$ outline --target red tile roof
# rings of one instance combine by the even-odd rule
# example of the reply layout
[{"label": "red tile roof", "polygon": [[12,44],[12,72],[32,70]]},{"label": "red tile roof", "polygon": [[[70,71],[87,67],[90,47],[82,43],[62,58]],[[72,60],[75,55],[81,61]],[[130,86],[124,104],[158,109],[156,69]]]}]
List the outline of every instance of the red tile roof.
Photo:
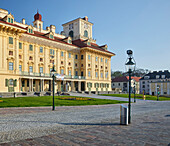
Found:
[{"label": "red tile roof", "polygon": [[[112,82],[128,82],[129,78],[129,76],[123,76],[121,77],[117,77],[113,79],[112,78]],[[139,82],[139,79],[142,77],[130,77],[133,79],[137,82]]]},{"label": "red tile roof", "polygon": [[74,44],[81,48],[86,47],[87,47],[98,50],[105,52],[110,53],[114,55],[115,55],[115,54],[111,52],[101,48],[97,45],[94,45],[94,43],[91,43],[91,46],[86,44],[85,42],[84,44],[84,40],[78,39],[79,40],[74,40],[73,43]]},{"label": "red tile roof", "polygon": [[[91,43],[91,46],[86,44],[86,43],[83,42],[85,41],[80,39],[72,41],[72,44],[70,44],[62,40],[62,38],[54,37],[54,39],[49,38],[45,36],[44,35],[48,34],[46,33],[47,34],[39,32],[35,31],[34,30],[34,34],[29,33],[25,32],[27,34],[43,38],[58,42],[70,45],[81,48],[86,47],[87,47],[98,50],[109,53],[113,55],[115,55],[115,54],[107,50],[100,48],[100,46],[94,43]],[[27,28],[22,27],[18,25],[10,23],[0,20],[0,22],[14,26],[27,30]]]}]

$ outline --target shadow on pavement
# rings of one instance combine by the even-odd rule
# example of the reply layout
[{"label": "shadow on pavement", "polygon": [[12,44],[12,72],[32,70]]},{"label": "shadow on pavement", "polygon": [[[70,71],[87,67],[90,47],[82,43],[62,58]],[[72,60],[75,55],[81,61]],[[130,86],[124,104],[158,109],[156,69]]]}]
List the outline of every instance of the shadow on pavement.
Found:
[{"label": "shadow on pavement", "polygon": [[107,126],[120,125],[120,123],[59,123],[57,124],[68,125],[90,125],[95,126],[93,125],[100,126]]}]

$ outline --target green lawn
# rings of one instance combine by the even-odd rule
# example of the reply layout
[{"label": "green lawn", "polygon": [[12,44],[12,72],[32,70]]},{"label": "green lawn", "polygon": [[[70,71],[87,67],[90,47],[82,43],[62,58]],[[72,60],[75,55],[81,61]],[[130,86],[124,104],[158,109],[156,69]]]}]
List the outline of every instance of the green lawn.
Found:
[{"label": "green lawn", "polygon": [[[107,96],[121,97],[128,98],[129,96],[129,94],[102,94],[100,95]],[[157,100],[157,96],[145,95],[146,99],[145,97],[145,100]],[[163,101],[170,100],[170,97],[159,97],[159,101]],[[136,94],[136,99],[143,99],[143,95],[141,94]],[[134,98],[134,94],[131,94],[131,97]]]},{"label": "green lawn", "polygon": [[[1,98],[0,100],[3,100],[3,102],[0,102],[0,108],[9,107],[39,107],[48,106],[52,106],[52,101],[53,103],[52,96],[44,96],[42,97],[26,97],[8,98]],[[56,96],[55,99],[55,106],[71,106],[88,105],[95,105],[112,104],[126,103],[128,102],[112,100],[100,99],[91,98],[81,97],[78,99],[77,100],[73,99],[61,99],[64,97],[70,98],[70,97],[74,98],[76,97],[68,96]]]}]

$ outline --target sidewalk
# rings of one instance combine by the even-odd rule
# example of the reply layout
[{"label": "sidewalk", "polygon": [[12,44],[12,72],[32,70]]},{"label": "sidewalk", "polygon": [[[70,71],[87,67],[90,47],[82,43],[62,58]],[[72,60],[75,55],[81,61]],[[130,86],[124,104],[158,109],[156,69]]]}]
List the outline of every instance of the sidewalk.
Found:
[{"label": "sidewalk", "polygon": [[3,145],[9,146],[14,145],[37,145],[41,146],[48,145],[55,145],[59,146],[60,145],[64,146],[71,145],[85,145],[89,146],[96,145],[105,145],[110,146],[108,145],[133,146],[158,146],[158,145],[162,146],[170,144],[170,116],[169,114],[168,116],[166,112],[162,112],[158,113],[154,113],[150,115],[146,114],[142,116],[134,116],[133,119],[132,123],[130,125],[126,126],[119,125],[119,121],[115,120],[111,121],[105,121],[101,123],[95,122],[97,123],[65,123],[65,125],[75,125],[73,124],[79,125],[83,127],[83,125],[88,125],[88,128],[86,128],[70,131],[72,132],[67,132],[56,134],[23,140],[17,141],[15,142],[0,144]]},{"label": "sidewalk", "polygon": [[120,115],[120,105],[105,105],[66,107],[56,107],[56,111],[51,111],[51,107],[21,108],[14,108],[0,109],[0,145],[65,145],[115,145],[130,145],[128,146],[137,145],[165,145],[167,146],[170,142],[170,102],[138,102],[132,105],[132,122],[130,125],[126,126],[119,125]]}]

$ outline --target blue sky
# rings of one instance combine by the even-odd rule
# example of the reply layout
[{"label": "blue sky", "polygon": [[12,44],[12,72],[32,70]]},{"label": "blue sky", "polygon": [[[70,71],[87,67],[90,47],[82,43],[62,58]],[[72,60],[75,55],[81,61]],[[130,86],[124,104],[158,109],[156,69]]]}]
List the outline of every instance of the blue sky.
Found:
[{"label": "blue sky", "polygon": [[134,57],[137,64],[137,68],[140,68],[152,70],[170,70],[170,4],[170,0],[83,0],[47,0],[49,1],[43,0],[0,0],[0,8],[6,9],[14,15],[16,21],[20,22],[22,18],[26,19],[27,24],[32,24],[34,15],[38,9],[40,14],[42,14],[42,18],[44,22],[44,28],[52,24],[56,26],[56,32],[62,32],[62,24],[71,20],[81,17],[88,16],[90,22],[94,23],[93,30],[93,36],[97,41],[99,45],[107,44],[110,51],[114,52],[117,56],[112,57],[111,63],[111,67],[113,71],[120,70],[125,72],[125,62],[127,57],[126,52],[127,49],[132,49],[134,53]]}]

